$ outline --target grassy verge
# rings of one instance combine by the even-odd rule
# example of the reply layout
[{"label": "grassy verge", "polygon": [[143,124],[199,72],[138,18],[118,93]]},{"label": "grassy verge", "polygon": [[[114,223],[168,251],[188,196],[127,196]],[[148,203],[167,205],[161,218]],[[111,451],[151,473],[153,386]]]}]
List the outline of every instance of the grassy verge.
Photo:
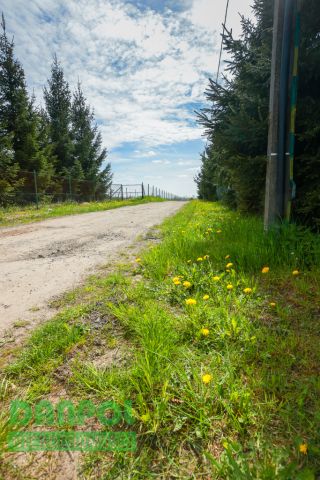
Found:
[{"label": "grassy verge", "polygon": [[24,207],[18,207],[0,208],[0,227],[4,227],[11,226],[39,221],[55,217],[77,214],[108,210],[121,207],[159,201],[163,201],[164,200],[157,197],[146,197],[143,199],[139,198],[137,199],[115,200],[100,202],[88,202],[82,203],[68,202],[56,204],[48,204],[40,205],[38,210],[35,205]]},{"label": "grassy verge", "polygon": [[[265,236],[260,220],[243,217],[216,204],[191,202],[175,216],[164,223],[162,241],[146,250],[131,268],[124,268],[119,273],[100,278],[92,277],[86,286],[65,297],[65,311],[35,332],[20,356],[7,370],[7,379],[26,392],[27,398],[33,399],[49,395],[56,386],[56,371],[65,364],[64,376],[61,382],[71,400],[89,399],[97,403],[109,399],[121,404],[131,399],[136,422],[130,429],[137,432],[138,448],[134,454],[86,454],[82,460],[83,478],[130,479],[156,478],[167,479],[317,479],[320,474],[319,426],[320,414],[319,348],[320,262],[320,243],[318,237],[292,226],[286,226]],[[120,360],[110,361],[109,352],[121,350]],[[44,338],[50,338],[50,349],[40,341]],[[10,387],[5,399],[10,398]]]}]

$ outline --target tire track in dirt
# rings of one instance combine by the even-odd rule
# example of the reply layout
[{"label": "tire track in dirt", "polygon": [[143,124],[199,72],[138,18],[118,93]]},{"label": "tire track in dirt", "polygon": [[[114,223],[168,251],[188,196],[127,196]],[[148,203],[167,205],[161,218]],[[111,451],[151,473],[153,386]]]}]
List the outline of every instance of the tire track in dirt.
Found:
[{"label": "tire track in dirt", "polygon": [[137,236],[144,234],[150,228],[160,223],[167,217],[177,212],[182,206],[184,202],[159,202],[121,208],[117,209],[56,218],[25,226],[0,229],[0,333],[1,337],[20,321],[29,322],[29,329],[33,323],[51,317],[54,313],[47,304],[55,297],[81,284],[88,275],[94,273],[99,266],[116,261],[120,254],[130,249]]}]

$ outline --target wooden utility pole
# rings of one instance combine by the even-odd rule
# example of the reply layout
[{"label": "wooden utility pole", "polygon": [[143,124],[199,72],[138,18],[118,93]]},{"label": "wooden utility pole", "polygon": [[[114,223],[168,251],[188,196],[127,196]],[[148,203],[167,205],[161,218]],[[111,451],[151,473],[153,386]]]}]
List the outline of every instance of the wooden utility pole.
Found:
[{"label": "wooden utility pole", "polygon": [[280,163],[284,160],[279,158],[279,108],[281,60],[285,3],[283,0],[275,0],[274,9],[273,34],[271,70],[269,112],[268,152],[265,201],[264,224],[266,231],[283,213],[283,205],[284,201],[283,190],[283,167]]},{"label": "wooden utility pole", "polygon": [[[266,182],[264,225],[266,230],[279,219],[289,219],[291,200],[293,196],[293,153],[297,72],[297,56],[299,35],[299,8],[300,0],[275,0],[274,9],[273,38],[270,89],[269,114],[268,155]],[[291,99],[291,111],[289,107]]]},{"label": "wooden utility pole", "polygon": [[298,81],[298,63],[299,55],[300,33],[300,23],[301,11],[303,0],[296,0],[296,3],[293,8],[293,15],[292,24],[293,28],[292,37],[291,55],[290,76],[289,89],[290,87],[290,99],[289,132],[287,140],[286,169],[285,174],[286,182],[287,180],[285,191],[285,217],[287,221],[290,221],[292,201],[295,197],[295,193],[296,187],[293,176],[294,153],[295,145],[295,133],[296,111],[297,103]]}]

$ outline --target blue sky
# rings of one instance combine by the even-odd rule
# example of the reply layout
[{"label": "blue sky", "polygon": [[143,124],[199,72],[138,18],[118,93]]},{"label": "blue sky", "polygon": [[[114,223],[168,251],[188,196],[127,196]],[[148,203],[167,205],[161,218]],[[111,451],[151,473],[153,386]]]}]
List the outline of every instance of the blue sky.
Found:
[{"label": "blue sky", "polygon": [[[48,78],[53,54],[57,54],[72,90],[79,78],[88,101],[94,109],[113,170],[115,183],[148,183],[179,195],[196,195],[196,189],[193,179],[199,168],[201,151],[204,145],[201,128],[196,124],[194,110],[200,108],[204,101],[204,93],[209,76],[215,77],[219,53],[221,25],[224,17],[225,0],[31,0],[2,0],[2,8],[6,18],[8,33],[14,35],[17,55],[24,67],[29,90],[35,92],[39,105],[43,102],[42,90]],[[240,13],[249,16],[251,0],[230,0],[228,26],[237,35],[240,31]]]}]

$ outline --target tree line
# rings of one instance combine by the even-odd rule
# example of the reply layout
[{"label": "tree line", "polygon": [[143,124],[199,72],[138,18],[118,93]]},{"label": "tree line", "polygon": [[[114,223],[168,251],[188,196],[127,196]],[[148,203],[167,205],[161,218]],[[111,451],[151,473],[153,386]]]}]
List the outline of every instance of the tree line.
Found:
[{"label": "tree line", "polygon": [[[207,101],[206,107],[197,113],[199,123],[204,127],[207,138],[207,144],[201,156],[201,170],[195,179],[198,189],[198,196],[203,199],[220,199],[229,205],[244,212],[263,213],[266,167],[267,159],[268,115],[271,62],[273,15],[274,0],[253,0],[254,21],[241,17],[242,35],[238,38],[234,38],[232,31],[224,30],[223,43],[228,59],[222,81],[218,83],[210,78],[205,94]],[[302,3],[301,18],[301,34],[299,64],[299,83],[297,109],[294,178],[296,185],[296,198],[293,204],[294,219],[316,229],[320,229],[320,34],[320,4],[318,0],[309,0]]]},{"label": "tree line", "polygon": [[65,78],[62,66],[54,55],[50,77],[44,89],[44,107],[37,106],[35,96],[28,94],[24,71],[21,62],[14,56],[14,39],[9,39],[6,30],[5,20],[2,13],[0,43],[0,205],[6,205],[19,201],[19,193],[25,182],[24,171],[36,172],[39,189],[53,198],[64,190],[63,184],[58,178],[72,178],[73,187],[82,198],[92,198],[92,194],[97,195],[105,193],[111,184],[112,176],[110,162],[105,165],[107,151],[102,144],[102,138],[95,120],[93,111],[86,99],[79,81],[74,92],[71,92],[69,85]]}]

